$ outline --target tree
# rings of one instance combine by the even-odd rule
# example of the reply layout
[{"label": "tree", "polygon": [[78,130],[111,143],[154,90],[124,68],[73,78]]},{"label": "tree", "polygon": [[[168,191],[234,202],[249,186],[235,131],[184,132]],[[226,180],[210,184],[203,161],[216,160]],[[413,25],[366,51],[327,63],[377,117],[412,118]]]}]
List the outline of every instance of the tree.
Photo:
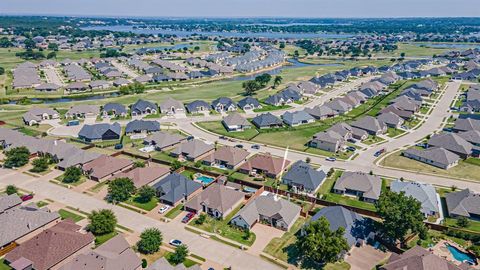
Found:
[{"label": "tree", "polygon": [[202,213],[195,221],[195,222],[197,225],[201,225],[205,222],[206,218],[206,214]]},{"label": "tree", "polygon": [[110,182],[108,186],[108,197],[109,201],[114,202],[122,202],[127,200],[135,191],[135,187],[133,181],[129,178],[118,178],[111,181]]},{"label": "tree", "polygon": [[409,233],[419,233],[425,229],[423,221],[424,220],[424,216],[421,211],[421,203],[412,197],[410,196],[406,196],[404,192],[397,193],[386,189],[381,195],[375,205],[379,215],[383,220],[380,230],[384,236],[392,240],[398,240],[403,244],[405,240],[405,236]]},{"label": "tree", "polygon": [[180,161],[176,160],[171,163],[171,167],[170,169],[171,171],[175,171],[183,166],[183,165]]},{"label": "tree", "polygon": [[16,194],[18,191],[17,187],[13,185],[9,185],[6,187],[6,191],[7,195],[9,195]]},{"label": "tree", "polygon": [[152,198],[156,195],[156,191],[155,188],[152,187],[147,185],[143,185],[145,186],[140,187],[137,192],[138,195],[137,200],[142,203],[146,203],[151,201]]},{"label": "tree", "polygon": [[56,52],[52,51],[53,52],[49,52],[46,57],[48,59],[56,58],[56,54],[57,56]]},{"label": "tree", "polygon": [[470,224],[470,220],[467,218],[462,216],[458,218],[456,222],[459,227],[465,228],[469,226]]},{"label": "tree", "polygon": [[8,168],[19,167],[21,167],[27,164],[29,160],[30,154],[30,152],[26,147],[22,146],[23,147],[19,147],[13,148],[5,153],[6,159],[4,163],[4,166]]},{"label": "tree", "polygon": [[273,88],[277,88],[281,83],[283,79],[281,76],[275,76],[273,84]]},{"label": "tree", "polygon": [[298,238],[295,245],[300,255],[299,260],[302,266],[313,266],[310,268],[317,268],[322,265],[337,261],[341,252],[347,251],[349,248],[347,241],[344,237],[345,229],[341,227],[334,231],[330,230],[330,226],[329,221],[324,217],[322,217],[316,221],[311,222],[304,228],[304,232]]},{"label": "tree", "polygon": [[80,168],[71,166],[73,167],[68,167],[65,172],[63,177],[62,182],[67,183],[74,183],[80,180],[82,174],[82,170]]},{"label": "tree", "polygon": [[6,74],[5,73],[5,68],[1,67],[0,68],[0,75]]},{"label": "tree", "polygon": [[89,221],[88,230],[95,235],[102,235],[110,233],[114,231],[117,224],[117,219],[115,215],[112,210],[106,209],[102,209],[98,211],[94,210],[88,217]]},{"label": "tree", "polygon": [[34,49],[36,46],[35,40],[34,42],[33,40],[29,38],[24,41],[25,49]]},{"label": "tree", "polygon": [[33,169],[32,167],[31,172],[37,172],[35,173],[47,171],[50,161],[47,157],[42,157],[32,161]]},{"label": "tree", "polygon": [[140,161],[135,161],[134,163],[134,167],[137,168],[144,168],[146,166],[144,162]]},{"label": "tree", "polygon": [[152,254],[158,251],[159,251],[160,247],[162,244],[163,238],[162,234],[159,229],[155,228],[148,228],[141,233],[140,238],[136,245],[139,252],[143,254]]},{"label": "tree", "polygon": [[171,255],[170,260],[174,265],[176,265],[184,262],[189,252],[188,247],[184,244],[181,245],[176,247],[175,252]]},{"label": "tree", "polygon": [[260,89],[260,85],[257,81],[253,80],[249,80],[242,83],[242,87],[244,88],[245,94],[250,96],[254,94],[256,91]]},{"label": "tree", "polygon": [[58,51],[59,47],[58,48],[58,44],[54,43],[49,43],[48,45],[48,49],[52,51]]},{"label": "tree", "polygon": [[265,73],[256,77],[255,76],[255,81],[260,85],[258,89],[256,90],[258,90],[266,86],[271,80],[272,76],[270,74],[266,73]]}]

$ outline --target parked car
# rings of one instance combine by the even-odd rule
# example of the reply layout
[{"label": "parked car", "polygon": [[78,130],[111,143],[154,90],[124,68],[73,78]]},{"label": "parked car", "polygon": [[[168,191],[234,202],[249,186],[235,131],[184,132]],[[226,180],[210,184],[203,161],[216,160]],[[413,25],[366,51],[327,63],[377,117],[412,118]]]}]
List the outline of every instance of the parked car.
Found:
[{"label": "parked car", "polygon": [[182,223],[187,223],[193,218],[195,214],[193,212],[190,212],[182,219]]},{"label": "parked car", "polygon": [[236,148],[243,148],[244,146],[240,144],[235,145]]},{"label": "parked car", "polygon": [[123,148],[123,144],[116,144],[114,147],[115,150],[119,150]]},{"label": "parked car", "polygon": [[170,240],[169,244],[176,247],[182,245],[182,242],[180,240],[176,239],[171,239],[173,240]]},{"label": "parked car", "polygon": [[227,137],[222,135],[223,136],[219,136],[219,139],[223,140],[227,140]]},{"label": "parked car", "polygon": [[189,136],[185,139],[188,141],[190,141],[194,139],[194,136]]},{"label": "parked car", "polygon": [[22,201],[27,201],[33,199],[33,194],[25,194],[27,195],[23,195],[20,197]]},{"label": "parked car", "polygon": [[75,126],[79,125],[80,121],[79,123],[79,120],[71,120],[67,122],[67,126]]},{"label": "parked car", "polygon": [[379,150],[376,152],[375,152],[374,156],[377,157],[378,157],[384,153],[385,151],[384,147],[383,149]]},{"label": "parked car", "polygon": [[336,159],[335,157],[327,157],[326,160],[329,161],[333,162],[337,160]]},{"label": "parked car", "polygon": [[161,207],[158,212],[161,214],[165,213],[166,212],[170,209],[170,206],[166,205],[162,207]]},{"label": "parked car", "polygon": [[356,148],[352,146],[348,146],[346,149],[350,151],[356,151]]},{"label": "parked car", "polygon": [[352,138],[348,139],[347,141],[352,143],[356,143],[356,140]]},{"label": "parked car", "polygon": [[252,145],[251,148],[254,149],[259,150],[260,149],[260,145],[256,144],[254,145]]}]

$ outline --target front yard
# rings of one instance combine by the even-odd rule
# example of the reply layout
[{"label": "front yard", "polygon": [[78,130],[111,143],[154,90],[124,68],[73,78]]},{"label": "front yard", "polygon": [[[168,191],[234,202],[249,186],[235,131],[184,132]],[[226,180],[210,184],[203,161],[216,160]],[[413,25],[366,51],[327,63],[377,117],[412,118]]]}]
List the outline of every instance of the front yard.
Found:
[{"label": "front yard", "polygon": [[138,208],[142,209],[146,211],[150,211],[156,207],[158,203],[158,199],[155,197],[154,197],[148,202],[142,202],[138,200],[138,196],[132,196],[132,197],[128,199],[125,203],[129,204]]},{"label": "front yard", "polygon": [[250,140],[257,135],[258,135],[258,131],[253,127],[244,131],[232,132],[228,132],[220,121],[213,121],[209,122],[199,122],[196,124],[200,127],[213,133],[226,136],[243,140]]}]

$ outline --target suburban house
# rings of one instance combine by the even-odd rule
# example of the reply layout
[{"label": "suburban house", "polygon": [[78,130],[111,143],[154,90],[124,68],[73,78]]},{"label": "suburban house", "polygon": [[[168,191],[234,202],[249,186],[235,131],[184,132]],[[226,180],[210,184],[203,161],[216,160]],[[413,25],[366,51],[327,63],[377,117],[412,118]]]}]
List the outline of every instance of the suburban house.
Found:
[{"label": "suburban house", "polygon": [[288,172],[284,174],[282,178],[282,182],[295,190],[299,192],[304,192],[312,194],[315,194],[318,189],[323,182],[325,180],[326,176],[325,172],[321,170],[317,170],[313,168],[307,163],[303,161],[298,161],[293,164]]},{"label": "suburban house", "polygon": [[245,97],[245,98],[241,100],[237,103],[238,107],[245,111],[248,110],[262,109],[262,106],[258,100],[254,98],[250,97]]},{"label": "suburban house", "polygon": [[172,173],[162,179],[158,182],[152,186],[157,190],[157,194],[161,202],[168,205],[175,206],[182,202],[185,202],[202,192],[202,184],[191,180],[187,178],[183,175],[176,173]]},{"label": "suburban house", "polygon": [[93,90],[94,89],[107,89],[111,87],[111,83],[105,80],[96,80],[88,83],[89,88]]},{"label": "suburban house", "polygon": [[101,156],[83,165],[82,169],[85,175],[90,179],[96,181],[101,182],[110,178],[116,174],[124,171],[129,169],[133,167],[133,163],[131,160],[104,155]]},{"label": "suburban house", "polygon": [[353,108],[353,106],[337,98],[325,103],[324,106],[328,107],[339,114],[344,114],[352,110]]},{"label": "suburban house", "polygon": [[322,120],[329,118],[334,117],[338,115],[338,112],[333,110],[329,107],[325,106],[320,106],[318,105],[312,108],[305,108],[304,112],[305,111],[306,112],[315,118],[315,119]]},{"label": "suburban house", "polygon": [[414,247],[401,254],[392,254],[384,265],[379,268],[382,270],[394,270],[403,269],[408,270],[412,269],[419,270],[464,270],[469,268],[458,266],[451,262],[443,258],[436,255],[432,252],[427,250],[420,246],[416,245]]},{"label": "suburban house", "polygon": [[185,113],[185,111],[183,103],[179,101],[173,99],[169,97],[166,100],[159,104],[161,114],[172,115],[174,115],[180,113]]},{"label": "suburban house", "polygon": [[263,154],[257,154],[249,159],[249,160],[239,167],[239,172],[246,174],[255,176],[264,174],[267,177],[276,178],[282,174],[287,169],[290,164],[290,161],[279,157],[275,157],[268,153]]},{"label": "suburban house", "polygon": [[244,229],[250,229],[258,222],[266,223],[275,228],[287,231],[291,228],[300,215],[301,207],[296,204],[281,198],[277,195],[272,193],[267,193],[257,197],[241,209],[232,219],[229,223]]},{"label": "suburban house", "polygon": [[89,252],[78,255],[69,262],[61,267],[60,270],[84,270],[88,269],[115,270],[137,270],[141,269],[142,262],[135,252],[130,246],[123,236],[119,235],[115,236],[93,250],[89,251]]},{"label": "suburban house", "polygon": [[456,120],[455,119],[455,124],[453,128],[451,129],[455,132],[464,132],[474,130],[480,131],[480,120],[469,118],[460,118]]},{"label": "suburban house", "polygon": [[209,166],[214,166],[228,169],[233,170],[246,161],[248,156],[249,156],[249,152],[242,148],[235,147],[229,146],[223,146],[215,150],[216,151],[211,154],[202,159],[203,163]]},{"label": "suburban house", "polygon": [[100,123],[98,124],[88,125],[84,125],[81,129],[78,134],[79,139],[86,142],[95,142],[113,140],[119,140],[121,136],[122,129],[119,123],[107,124],[109,123]]},{"label": "suburban house", "polygon": [[351,123],[351,126],[365,131],[369,134],[375,136],[383,134],[387,131],[387,126],[385,123],[381,122],[376,118],[371,116],[364,116],[364,117]]},{"label": "suburban house", "polygon": [[422,150],[411,148],[406,150],[401,154],[404,156],[427,164],[444,169],[449,169],[457,165],[460,159],[458,155],[443,148],[439,147],[426,148],[428,149]]},{"label": "suburban house", "polygon": [[50,269],[84,248],[93,244],[95,238],[90,232],[86,233],[80,232],[81,226],[75,224],[73,220],[67,219],[41,232],[41,233],[19,245],[5,256],[5,260],[13,269],[26,269],[45,270]]},{"label": "suburban house", "polygon": [[436,134],[431,137],[428,141],[429,147],[436,147],[443,148],[449,151],[454,153],[464,159],[472,155],[474,149],[473,145],[458,135],[454,133],[443,133],[441,134]]},{"label": "suburban house", "polygon": [[89,88],[88,85],[83,82],[74,82],[70,83],[65,86],[65,90],[69,92],[80,92],[85,91]]},{"label": "suburban house", "polygon": [[357,172],[345,171],[339,179],[335,183],[333,190],[335,193],[356,196],[360,199],[367,202],[374,202],[378,200],[381,193],[382,181],[379,176],[372,175],[361,172]]},{"label": "suburban house", "polygon": [[134,184],[136,188],[139,188],[150,183],[155,182],[160,179],[167,175],[170,171],[170,169],[165,167],[155,166],[149,167],[138,167],[131,170],[125,172],[121,172],[113,176],[110,180],[121,178],[127,178],[131,179]]},{"label": "suburban house", "polygon": [[208,112],[210,111],[210,104],[205,101],[200,100],[196,100],[194,101],[189,103],[185,105],[186,109],[187,109],[188,113],[193,114]]},{"label": "suburban house", "polygon": [[304,95],[314,95],[318,93],[320,89],[320,87],[316,84],[313,83],[309,81],[300,81],[297,86],[301,89]]},{"label": "suburban house", "polygon": [[309,143],[310,147],[336,153],[344,147],[346,142],[345,137],[338,133],[332,130],[328,130],[326,131],[320,132],[314,135],[313,138]]},{"label": "suburban house", "polygon": [[43,83],[35,87],[35,90],[38,91],[42,91],[42,92],[46,91],[47,92],[56,91],[61,88],[61,86],[54,83]]},{"label": "suburban house", "polygon": [[100,114],[100,108],[95,105],[91,105],[83,104],[81,105],[77,105],[73,106],[65,113],[65,117],[68,118],[84,118],[88,117],[95,118]]},{"label": "suburban house", "polygon": [[399,129],[404,123],[405,120],[396,114],[392,112],[384,112],[386,113],[382,113],[376,117],[379,122],[382,123],[388,127]]},{"label": "suburban house", "polygon": [[140,116],[144,115],[157,114],[158,112],[158,107],[154,103],[140,99],[131,106],[131,112],[132,116]]},{"label": "suburban house", "polygon": [[4,195],[0,196],[0,223],[3,224],[0,228],[0,250],[9,246],[13,242],[21,238],[36,232],[41,229],[49,226],[57,222],[61,216],[56,212],[51,212],[47,207],[41,208],[38,207],[34,204],[30,204],[23,206],[21,204],[21,199],[15,194],[10,195]]},{"label": "suburban house", "polygon": [[440,198],[437,193],[435,189],[432,185],[428,184],[421,183],[415,182],[406,182],[397,180],[392,182],[390,186],[390,190],[397,193],[404,192],[406,196],[409,196],[414,198],[421,203],[421,211],[426,217],[430,216],[434,216],[438,215],[440,210],[439,205],[441,205]]},{"label": "suburban house", "polygon": [[127,123],[125,130],[126,135],[135,134],[149,134],[155,132],[160,131],[160,123],[156,121],[150,120],[139,120],[137,119]]},{"label": "suburban house", "polygon": [[476,130],[471,130],[469,131],[458,133],[459,136],[468,142],[475,146],[480,146],[480,131]]},{"label": "suburban house", "polygon": [[187,141],[183,142],[169,153],[171,156],[183,159],[190,161],[196,161],[201,159],[207,155],[214,151],[214,145],[208,144],[201,140],[197,139]]},{"label": "suburban house", "polygon": [[52,109],[48,108],[32,108],[23,115],[23,120],[25,124],[31,126],[40,124],[44,120],[54,119],[58,119],[60,114],[56,111]]},{"label": "suburban house", "polygon": [[197,214],[203,212],[215,218],[224,218],[230,214],[234,210],[240,206],[243,202],[245,198],[245,193],[232,189],[220,184],[212,184],[185,204],[185,208],[189,211],[197,213]]},{"label": "suburban house", "polygon": [[214,110],[220,113],[224,112],[235,111],[236,109],[236,105],[233,101],[233,100],[227,97],[221,97],[214,100],[211,105]]},{"label": "suburban house", "polygon": [[223,118],[222,123],[227,130],[227,131],[231,132],[236,131],[243,131],[246,129],[250,129],[252,125],[249,121],[239,114],[237,113],[231,113]]},{"label": "suburban house", "polygon": [[179,144],[185,141],[186,137],[180,135],[167,132],[160,131],[152,134],[146,138],[144,140],[144,144],[155,146],[155,150],[161,151],[165,149]]},{"label": "suburban house", "polygon": [[261,114],[257,116],[252,119],[252,123],[258,128],[260,129],[273,128],[282,127],[283,125],[283,121],[279,118],[272,114],[268,112],[268,113]]},{"label": "suburban house", "polygon": [[452,192],[445,195],[446,203],[448,211],[449,216],[454,217],[465,217],[474,220],[480,220],[480,193],[475,193],[469,189],[465,189],[457,192]]},{"label": "suburban house", "polygon": [[103,106],[102,115],[103,118],[116,117],[126,117],[128,113],[128,112],[125,106],[121,104],[117,103],[108,103]]},{"label": "suburban house", "polygon": [[[362,246],[364,243],[374,239],[375,235],[374,230],[374,224],[371,219],[363,217],[357,213],[340,206],[330,206],[321,209],[312,217],[310,223],[318,220],[322,217],[326,218],[329,222],[331,231],[335,231],[341,227],[345,229],[344,237],[350,249],[356,246]],[[302,233],[306,233],[303,230]]]},{"label": "suburban house", "polygon": [[284,122],[289,126],[297,126],[301,125],[315,122],[315,118],[306,112],[304,111],[289,112],[287,111],[281,116]]}]

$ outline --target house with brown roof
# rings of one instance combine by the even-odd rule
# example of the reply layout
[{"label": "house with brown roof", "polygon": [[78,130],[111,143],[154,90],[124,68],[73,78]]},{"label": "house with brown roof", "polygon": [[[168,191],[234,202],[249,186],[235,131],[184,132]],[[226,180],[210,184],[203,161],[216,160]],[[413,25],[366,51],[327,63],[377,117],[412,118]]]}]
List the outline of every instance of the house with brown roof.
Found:
[{"label": "house with brown roof", "polygon": [[133,250],[123,236],[117,235],[95,249],[83,254],[78,255],[71,261],[61,267],[60,270],[136,270],[141,269],[141,265],[142,263],[140,259]]},{"label": "house with brown roof", "polygon": [[119,158],[114,157],[105,155],[101,155],[101,156],[83,165],[82,169],[84,173],[89,179],[94,180],[100,182],[106,180],[110,178],[116,174],[124,171],[129,169],[133,167],[133,163],[131,160]]},{"label": "house with brown roof", "polygon": [[382,181],[379,176],[372,175],[361,172],[357,172],[345,171],[339,179],[335,183],[333,189],[334,193],[340,194],[356,196],[360,199],[364,201],[370,202],[374,202],[378,200],[381,193]]},{"label": "house with brown roof", "polygon": [[75,224],[74,221],[67,219],[44,231],[23,243],[10,252],[5,256],[5,260],[13,269],[26,269],[45,270],[50,269],[82,249],[93,244],[95,237],[90,233],[84,233],[80,232],[81,226]]},{"label": "house with brown roof", "polygon": [[186,137],[182,136],[178,134],[174,134],[162,131],[158,131],[160,132],[156,132],[144,139],[144,144],[154,146],[156,150],[161,151],[167,148],[172,147],[186,141]]},{"label": "house with brown roof", "polygon": [[234,209],[241,205],[245,198],[244,193],[227,187],[223,185],[217,184],[213,184],[204,190],[185,204],[186,209],[193,212],[198,213],[203,212],[208,214],[216,218],[224,218],[230,214]]},{"label": "house with brown roof", "polygon": [[194,140],[187,141],[182,143],[177,147],[170,152],[170,155],[181,159],[185,159],[191,161],[196,161],[200,160],[207,155],[214,151],[214,146],[203,141],[198,139],[192,139]]},{"label": "house with brown roof", "polygon": [[446,260],[419,246],[415,246],[402,254],[392,254],[386,263],[379,269],[386,270],[396,270],[400,269],[407,270],[464,270],[469,268],[463,268],[452,263]]},{"label": "house with brown roof", "polygon": [[170,172],[170,168],[155,166],[156,167],[145,167],[144,168],[138,167],[126,172],[122,172],[115,175],[110,179],[127,178],[132,180],[136,188],[139,188],[143,186],[156,181],[162,178]]},{"label": "house with brown roof", "polygon": [[268,177],[272,178],[276,178],[280,176],[287,169],[291,162],[282,158],[273,156],[269,153],[264,154],[258,154],[252,157],[239,168],[239,172],[246,174],[253,175],[259,175],[263,174]]},{"label": "house with brown roof", "polygon": [[215,152],[209,155],[202,159],[203,163],[209,166],[215,166],[217,167],[231,169],[231,170],[235,169],[244,162],[246,161],[250,153],[242,148],[235,147],[229,146],[223,146],[215,150]]}]

